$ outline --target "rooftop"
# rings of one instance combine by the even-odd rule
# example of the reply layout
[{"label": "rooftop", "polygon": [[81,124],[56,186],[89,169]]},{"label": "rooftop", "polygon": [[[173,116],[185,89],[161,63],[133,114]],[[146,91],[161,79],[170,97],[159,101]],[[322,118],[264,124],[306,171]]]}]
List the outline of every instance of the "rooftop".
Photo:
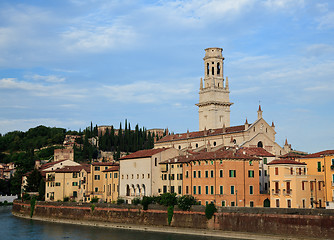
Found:
[{"label": "rooftop", "polygon": [[144,158],[153,156],[155,154],[159,153],[168,149],[169,148],[157,148],[159,149],[154,149],[140,150],[138,151],[123,157],[118,160],[132,159],[139,158]]}]

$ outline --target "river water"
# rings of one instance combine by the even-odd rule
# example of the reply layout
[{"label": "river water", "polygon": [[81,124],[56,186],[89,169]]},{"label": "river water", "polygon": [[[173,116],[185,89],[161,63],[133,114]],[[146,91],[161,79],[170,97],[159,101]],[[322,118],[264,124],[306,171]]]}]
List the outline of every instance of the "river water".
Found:
[{"label": "river water", "polygon": [[16,217],[11,214],[11,206],[7,206],[5,207],[0,207],[0,240],[62,240],[66,239],[71,240],[191,240],[228,239],[226,238],[218,238],[199,236],[175,234],[144,232],[140,231],[104,228],[69,224],[53,223],[20,218]]}]

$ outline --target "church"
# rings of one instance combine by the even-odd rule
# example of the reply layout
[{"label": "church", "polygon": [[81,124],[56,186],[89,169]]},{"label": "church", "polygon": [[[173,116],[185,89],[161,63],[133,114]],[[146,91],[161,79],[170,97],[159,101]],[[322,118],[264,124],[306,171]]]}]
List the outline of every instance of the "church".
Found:
[{"label": "church", "polygon": [[283,147],[276,143],[275,138],[276,133],[274,123],[268,124],[263,118],[263,113],[260,104],[257,113],[257,120],[249,124],[246,118],[244,125],[230,126],[230,108],[233,103],[229,101],[229,86],[228,77],[224,78],[224,58],[222,54],[223,48],[205,48],[204,65],[204,79],[201,78],[199,92],[199,102],[197,103],[199,116],[199,131],[167,135],[155,143],[155,148],[175,148],[184,151],[192,151],[196,152],[205,150],[208,151],[215,151],[223,148],[227,149],[231,147],[237,148],[248,147],[261,147],[275,156],[279,156],[287,153],[291,151],[291,146],[286,141]]}]

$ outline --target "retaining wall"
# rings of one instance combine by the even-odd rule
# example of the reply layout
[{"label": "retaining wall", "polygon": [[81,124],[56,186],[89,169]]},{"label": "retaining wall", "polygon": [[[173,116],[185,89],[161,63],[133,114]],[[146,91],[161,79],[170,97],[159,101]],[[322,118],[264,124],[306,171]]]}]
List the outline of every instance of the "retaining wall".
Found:
[{"label": "retaining wall", "polygon": [[[207,220],[202,206],[197,206],[190,211],[181,211],[175,207],[172,223],[170,227],[190,228],[229,231],[259,233],[257,234],[271,234],[283,236],[300,237],[327,238],[334,239],[334,210],[318,209],[282,209],[260,208],[246,208],[232,207],[220,208],[211,220]],[[37,202],[35,206],[34,216],[41,218],[66,219],[85,221],[92,221],[116,223],[168,227],[167,216],[167,208],[160,206],[156,206],[150,205],[149,210],[142,210],[141,206],[101,204],[95,204],[93,208],[91,204],[73,203],[61,203]],[[13,210],[13,214],[22,214],[26,216],[30,216],[30,202],[26,202],[14,201]]]}]

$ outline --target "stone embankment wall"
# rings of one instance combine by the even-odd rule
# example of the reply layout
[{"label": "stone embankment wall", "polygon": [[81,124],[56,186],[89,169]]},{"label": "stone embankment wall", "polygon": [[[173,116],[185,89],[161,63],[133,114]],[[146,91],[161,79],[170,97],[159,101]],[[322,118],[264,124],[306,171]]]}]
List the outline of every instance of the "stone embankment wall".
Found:
[{"label": "stone embankment wall", "polygon": [[[171,227],[188,228],[256,233],[261,234],[271,234],[283,236],[326,238],[334,239],[334,210],[316,209],[281,209],[259,208],[220,208],[211,220],[207,220],[202,206],[196,206],[190,211],[181,211],[175,208]],[[56,203],[41,202],[37,202],[34,211],[34,216],[41,218],[104,222],[154,226],[168,226],[167,215],[167,208],[160,206],[150,206],[149,210],[142,210],[141,206],[100,204],[94,204],[68,203],[54,202]],[[30,216],[30,202],[26,202],[14,201],[13,212],[16,215]]]},{"label": "stone embankment wall", "polygon": [[16,199],[19,197],[16,195],[0,195],[0,202],[4,202],[6,201],[10,203],[11,203]]}]

